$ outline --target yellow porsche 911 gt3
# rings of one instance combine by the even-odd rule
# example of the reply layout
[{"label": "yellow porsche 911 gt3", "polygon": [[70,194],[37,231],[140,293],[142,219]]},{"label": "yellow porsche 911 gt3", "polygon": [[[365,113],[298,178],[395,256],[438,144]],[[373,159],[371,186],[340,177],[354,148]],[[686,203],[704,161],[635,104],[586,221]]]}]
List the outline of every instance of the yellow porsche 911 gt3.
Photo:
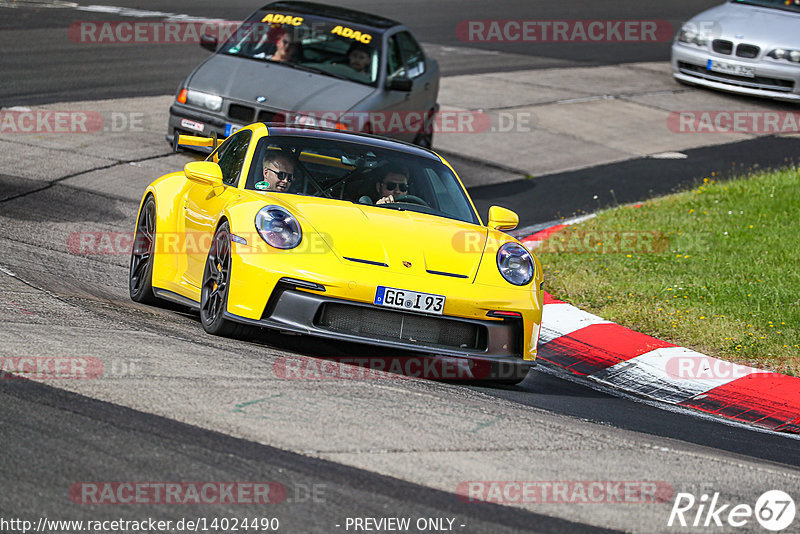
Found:
[{"label": "yellow porsche 911 gt3", "polygon": [[365,135],[318,128],[274,126],[259,123],[242,128],[216,147],[218,140],[180,135],[175,144],[213,149],[207,160],[188,163],[182,172],[169,173],[150,184],[143,196],[136,223],[129,278],[131,299],[152,305],[163,299],[199,309],[202,326],[209,334],[234,335],[245,325],[410,351],[441,359],[461,358],[515,368],[511,381],[521,381],[535,360],[542,314],[543,276],[540,261],[506,232],[518,224],[517,214],[497,206],[490,208],[488,224],[484,225],[452,166],[434,152],[404,143]]}]

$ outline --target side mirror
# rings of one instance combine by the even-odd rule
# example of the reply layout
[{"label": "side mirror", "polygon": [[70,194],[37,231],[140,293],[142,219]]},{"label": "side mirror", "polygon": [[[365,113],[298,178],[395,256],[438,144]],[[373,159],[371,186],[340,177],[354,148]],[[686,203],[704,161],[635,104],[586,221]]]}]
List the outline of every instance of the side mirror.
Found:
[{"label": "side mirror", "polygon": [[389,79],[386,84],[386,89],[394,91],[410,92],[413,86],[413,82],[410,78],[397,76]]},{"label": "side mirror", "polygon": [[515,212],[499,206],[491,206],[489,210],[489,218],[487,226],[490,228],[502,231],[507,231],[516,228],[519,222],[519,217]]},{"label": "side mirror", "polygon": [[215,36],[211,36],[207,34],[203,34],[200,38],[200,43],[199,43],[201,47],[208,50],[212,52],[216,52],[218,44],[218,40]]},{"label": "side mirror", "polygon": [[195,161],[186,164],[184,168],[184,172],[187,178],[192,181],[197,183],[209,185],[213,187],[221,186],[223,177],[221,168],[217,163],[206,161]]}]

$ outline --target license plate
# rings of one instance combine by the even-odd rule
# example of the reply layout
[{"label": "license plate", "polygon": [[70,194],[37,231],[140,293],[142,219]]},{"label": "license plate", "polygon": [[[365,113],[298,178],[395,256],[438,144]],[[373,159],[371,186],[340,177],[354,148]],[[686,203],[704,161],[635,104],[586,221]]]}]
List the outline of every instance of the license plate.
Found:
[{"label": "license plate", "polygon": [[712,60],[708,60],[707,65],[707,69],[716,72],[729,74],[746,77],[753,78],[755,77],[755,71],[754,67],[733,64]]},{"label": "license plate", "polygon": [[378,286],[374,302],[376,305],[413,311],[417,311],[431,314],[442,315],[446,296],[418,292],[387,287],[382,286]]},{"label": "license plate", "polygon": [[231,135],[237,131],[242,128],[242,126],[229,123],[226,123],[224,136],[225,135],[227,137]]},{"label": "license plate", "polygon": [[199,122],[194,121],[187,119],[181,119],[181,126],[185,128],[199,132],[203,132],[204,128],[204,124]]}]

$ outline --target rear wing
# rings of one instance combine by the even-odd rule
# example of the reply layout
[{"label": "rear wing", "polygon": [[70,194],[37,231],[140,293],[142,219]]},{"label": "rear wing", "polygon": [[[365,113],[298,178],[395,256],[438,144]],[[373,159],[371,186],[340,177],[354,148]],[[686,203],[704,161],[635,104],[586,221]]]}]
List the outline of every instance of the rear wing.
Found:
[{"label": "rear wing", "polygon": [[210,148],[212,152],[227,138],[219,138],[214,131],[212,137],[195,136],[176,133],[173,137],[173,149],[176,153],[179,147],[201,147]]}]

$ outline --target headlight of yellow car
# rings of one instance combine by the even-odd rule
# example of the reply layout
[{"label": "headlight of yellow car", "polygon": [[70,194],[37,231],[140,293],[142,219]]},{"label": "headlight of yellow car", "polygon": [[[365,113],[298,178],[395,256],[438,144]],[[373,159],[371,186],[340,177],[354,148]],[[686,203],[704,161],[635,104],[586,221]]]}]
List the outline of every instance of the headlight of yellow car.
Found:
[{"label": "headlight of yellow car", "polygon": [[255,218],[255,227],[261,237],[271,246],[280,249],[291,249],[297,247],[300,243],[302,239],[302,230],[296,218],[284,208],[276,205],[269,205],[261,209],[257,214]]},{"label": "headlight of yellow car", "polygon": [[525,248],[518,244],[512,242],[501,246],[497,253],[497,266],[502,276],[510,283],[518,286],[522,286],[528,284],[534,276],[535,269],[531,255]]}]

